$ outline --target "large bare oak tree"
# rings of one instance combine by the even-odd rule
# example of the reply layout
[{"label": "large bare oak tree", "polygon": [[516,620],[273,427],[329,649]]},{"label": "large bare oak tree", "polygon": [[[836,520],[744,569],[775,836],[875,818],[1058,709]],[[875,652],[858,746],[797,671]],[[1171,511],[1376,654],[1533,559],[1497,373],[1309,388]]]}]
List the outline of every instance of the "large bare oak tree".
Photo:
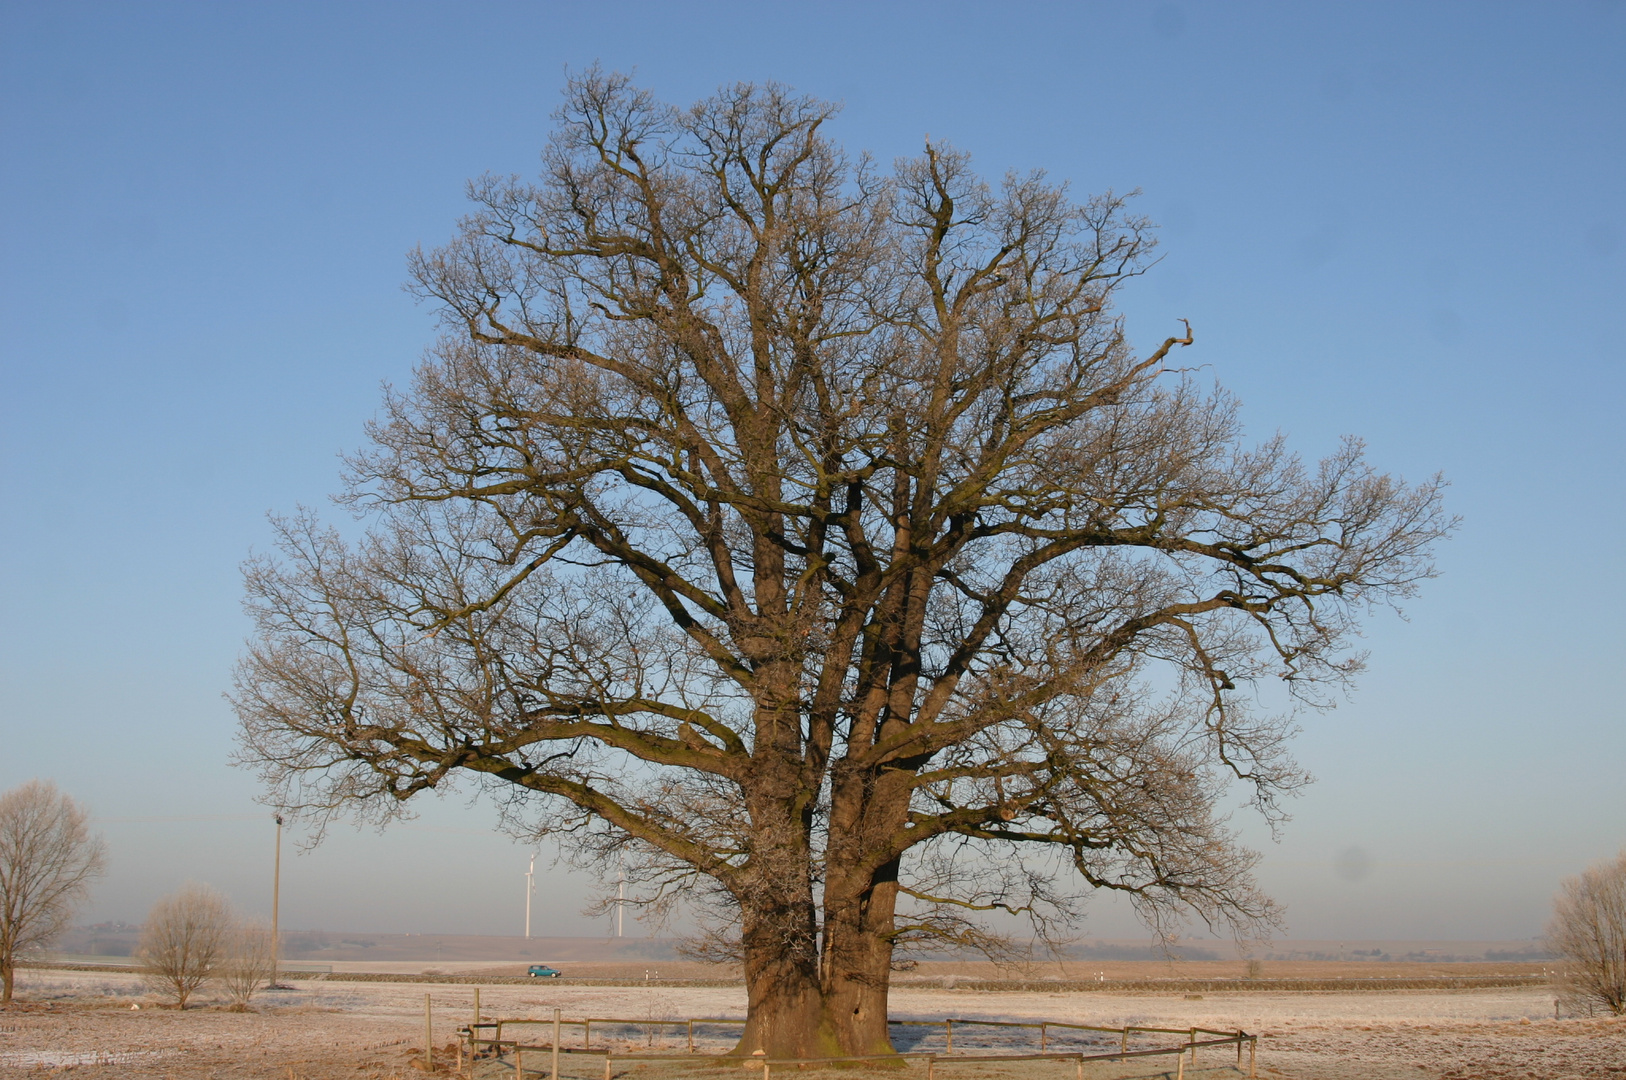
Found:
[{"label": "large bare oak tree", "polygon": [[984,183],[961,153],[936,143],[888,172],[846,156],[825,132],[834,109],[776,86],[738,86],[681,110],[597,70],[571,81],[538,181],[487,177],[470,187],[475,208],[449,246],[414,259],[415,287],[444,313],[447,332],[353,460],[348,496],[371,527],[352,545],[305,514],[279,523],[282,557],[250,563],[247,587],[258,630],[235,691],[246,751],[285,808],[389,817],[414,795],[472,775],[503,794],[517,828],[559,834],[585,859],[626,858],[650,905],[688,896],[735,933],[748,981],[749,1021],[739,1050],[798,1056],[885,1051],[889,961],[900,942],[978,941],[977,912],[1016,912],[1066,922],[1090,888],[1123,890],[1154,925],[1188,914],[1247,932],[1273,915],[1216,803],[1238,781],[1266,815],[1303,779],[1282,748],[1291,726],[1278,710],[1249,709],[1249,685],[1278,681],[1315,704],[1359,667],[1345,640],[1363,607],[1405,595],[1430,572],[1428,546],[1444,532],[1437,481],[1411,487],[1369,469],[1356,442],[1307,468],[1278,440],[1244,444],[1234,403],[1172,367],[1190,329],[1137,354],[1113,311],[1114,294],[1148,265],[1150,227],[1111,194],[1079,202],[1038,174]]}]

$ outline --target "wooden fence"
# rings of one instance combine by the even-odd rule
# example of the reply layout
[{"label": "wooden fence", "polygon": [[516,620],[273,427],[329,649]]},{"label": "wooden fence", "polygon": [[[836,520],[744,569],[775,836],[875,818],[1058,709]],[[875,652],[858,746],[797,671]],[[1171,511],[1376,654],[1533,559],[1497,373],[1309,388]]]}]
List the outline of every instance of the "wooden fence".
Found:
[{"label": "wooden fence", "polygon": [[[550,1054],[549,1080],[559,1080],[560,1054],[604,1055],[604,1080],[612,1080],[616,1062],[716,1060],[741,1065],[762,1065],[762,1080],[771,1080],[772,1068],[925,1060],[928,1080],[937,1080],[937,1068],[975,1062],[1075,1061],[1080,1080],[1086,1061],[1113,1061],[1177,1055],[1177,1076],[1184,1077],[1188,1055],[1192,1069],[1197,1065],[1199,1049],[1235,1046],[1237,1068],[1240,1072],[1244,1047],[1248,1050],[1248,1077],[1256,1077],[1257,1037],[1240,1030],[1228,1032],[1197,1027],[1178,1029],[1137,1025],[1110,1027],[1059,1022],[1014,1022],[948,1018],[942,1021],[889,1020],[889,1026],[943,1027],[946,1047],[943,1053],[910,1051],[883,1055],[813,1058],[748,1058],[696,1053],[694,1026],[744,1026],[744,1019],[705,1017],[672,1020],[595,1017],[565,1020],[557,1009],[552,1019],[517,1018],[476,1021],[459,1030],[457,1072],[463,1074],[465,1059],[472,1079],[474,1062],[481,1057],[502,1059],[510,1054],[516,1080],[525,1080],[525,1052]],[[687,1031],[687,1054],[616,1052],[608,1043],[596,1048],[590,1044],[593,1024],[664,1029],[682,1027]],[[1038,1029],[1041,1049],[1037,1054],[955,1053],[952,1046],[955,1026]],[[1118,1050],[1103,1053],[1049,1052],[1051,1033],[1057,1029],[1118,1035]],[[1131,1050],[1128,1043],[1133,1033],[1177,1035],[1184,1040],[1176,1045]],[[520,1028],[551,1025],[553,1038],[546,1043],[517,1038]],[[582,1029],[582,1045],[563,1046],[566,1027]]]}]

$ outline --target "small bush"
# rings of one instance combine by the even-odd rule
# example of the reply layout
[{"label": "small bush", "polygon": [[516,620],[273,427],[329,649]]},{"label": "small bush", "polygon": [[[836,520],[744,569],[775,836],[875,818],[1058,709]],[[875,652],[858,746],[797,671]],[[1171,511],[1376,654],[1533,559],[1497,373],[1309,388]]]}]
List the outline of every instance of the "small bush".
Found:
[{"label": "small bush", "polygon": [[182,1010],[196,990],[215,973],[225,954],[233,921],[229,904],[220,893],[206,885],[190,882],[178,892],[158,901],[151,910],[142,932],[138,952],[149,989],[171,1000]]},{"label": "small bush", "polygon": [[1560,999],[1572,1013],[1601,1006],[1616,1015],[1626,1014],[1626,850],[1615,859],[1592,866],[1579,876],[1566,880],[1554,903],[1554,914],[1546,936],[1551,949],[1565,960],[1556,980]]},{"label": "small bush", "polygon": [[231,1002],[231,1011],[246,1011],[250,1000],[255,993],[272,982],[276,976],[276,956],[275,945],[270,929],[260,922],[239,922],[230,930],[224,956],[219,968],[219,979]]}]

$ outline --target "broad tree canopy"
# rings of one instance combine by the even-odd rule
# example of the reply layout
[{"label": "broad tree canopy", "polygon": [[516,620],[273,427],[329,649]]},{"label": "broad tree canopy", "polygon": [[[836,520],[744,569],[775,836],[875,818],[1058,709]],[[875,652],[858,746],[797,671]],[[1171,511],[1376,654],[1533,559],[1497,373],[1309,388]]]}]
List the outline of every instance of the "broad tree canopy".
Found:
[{"label": "broad tree canopy", "polygon": [[347,495],[370,527],[352,546],[307,514],[279,522],[283,557],[249,564],[249,604],[259,626],[236,689],[245,752],[289,809],[390,816],[415,794],[467,775],[501,793],[519,828],[560,834],[585,858],[626,854],[650,903],[696,895],[738,935],[751,995],[744,1049],[789,1054],[884,1049],[887,965],[899,941],[977,940],[968,912],[1001,909],[1066,920],[1089,888],[1125,890],[1152,923],[1188,912],[1247,931],[1272,915],[1215,803],[1237,781],[1267,815],[1303,777],[1283,751],[1287,719],[1247,708],[1249,685],[1278,680],[1313,704],[1357,669],[1345,640],[1364,606],[1410,594],[1443,530],[1438,481],[1411,487],[1369,468],[1356,441],[1308,468],[1277,439],[1244,443],[1234,401],[1172,367],[1190,328],[1137,353],[1113,310],[1114,294],[1149,265],[1151,228],[1113,194],[1079,201],[1040,174],[982,181],[964,154],[936,142],[888,171],[844,154],[825,132],[834,108],[775,86],[734,86],[686,110],[665,106],[621,78],[593,71],[571,82],[537,181],[488,176],[470,186],[474,210],[449,246],[414,257],[415,287],[444,313],[446,332],[353,460]]}]

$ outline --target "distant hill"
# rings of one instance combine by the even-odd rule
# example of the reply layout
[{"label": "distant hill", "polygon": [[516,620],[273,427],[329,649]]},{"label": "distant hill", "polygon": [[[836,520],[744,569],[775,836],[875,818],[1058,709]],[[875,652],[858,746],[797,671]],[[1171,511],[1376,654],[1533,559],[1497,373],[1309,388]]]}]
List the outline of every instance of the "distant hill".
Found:
[{"label": "distant hill", "polygon": [[[678,960],[678,940],[655,938],[535,937],[457,934],[410,934],[288,929],[283,932],[285,960],[325,962],[543,962],[604,963]],[[1282,940],[1253,951],[1251,955],[1267,961],[1488,962],[1524,962],[1552,958],[1537,942],[1392,940],[1386,941]],[[1156,961],[1214,962],[1237,959],[1237,949],[1230,941],[1177,941],[1168,951],[1146,939],[1097,939],[1073,943],[1062,950],[1064,960],[1137,962]],[[74,928],[58,942],[53,952],[88,957],[126,957],[135,953],[140,927],[121,922]],[[933,953],[922,960],[949,960],[957,958]],[[969,953],[957,959],[976,959]]]},{"label": "distant hill", "polygon": [[[675,941],[665,939],[621,938],[534,937],[445,934],[407,934],[288,929],[283,931],[283,955],[286,960],[407,962],[430,961],[622,961],[667,960],[677,957]],[[129,957],[135,952],[141,928],[123,922],[73,928],[56,943],[52,952],[87,957]]]},{"label": "distant hill", "polygon": [[316,931],[292,931],[284,934],[284,955],[291,960],[328,961],[551,961],[569,962],[602,961],[668,960],[677,958],[676,942],[668,939],[620,938],[533,937],[436,934],[375,934]]}]

